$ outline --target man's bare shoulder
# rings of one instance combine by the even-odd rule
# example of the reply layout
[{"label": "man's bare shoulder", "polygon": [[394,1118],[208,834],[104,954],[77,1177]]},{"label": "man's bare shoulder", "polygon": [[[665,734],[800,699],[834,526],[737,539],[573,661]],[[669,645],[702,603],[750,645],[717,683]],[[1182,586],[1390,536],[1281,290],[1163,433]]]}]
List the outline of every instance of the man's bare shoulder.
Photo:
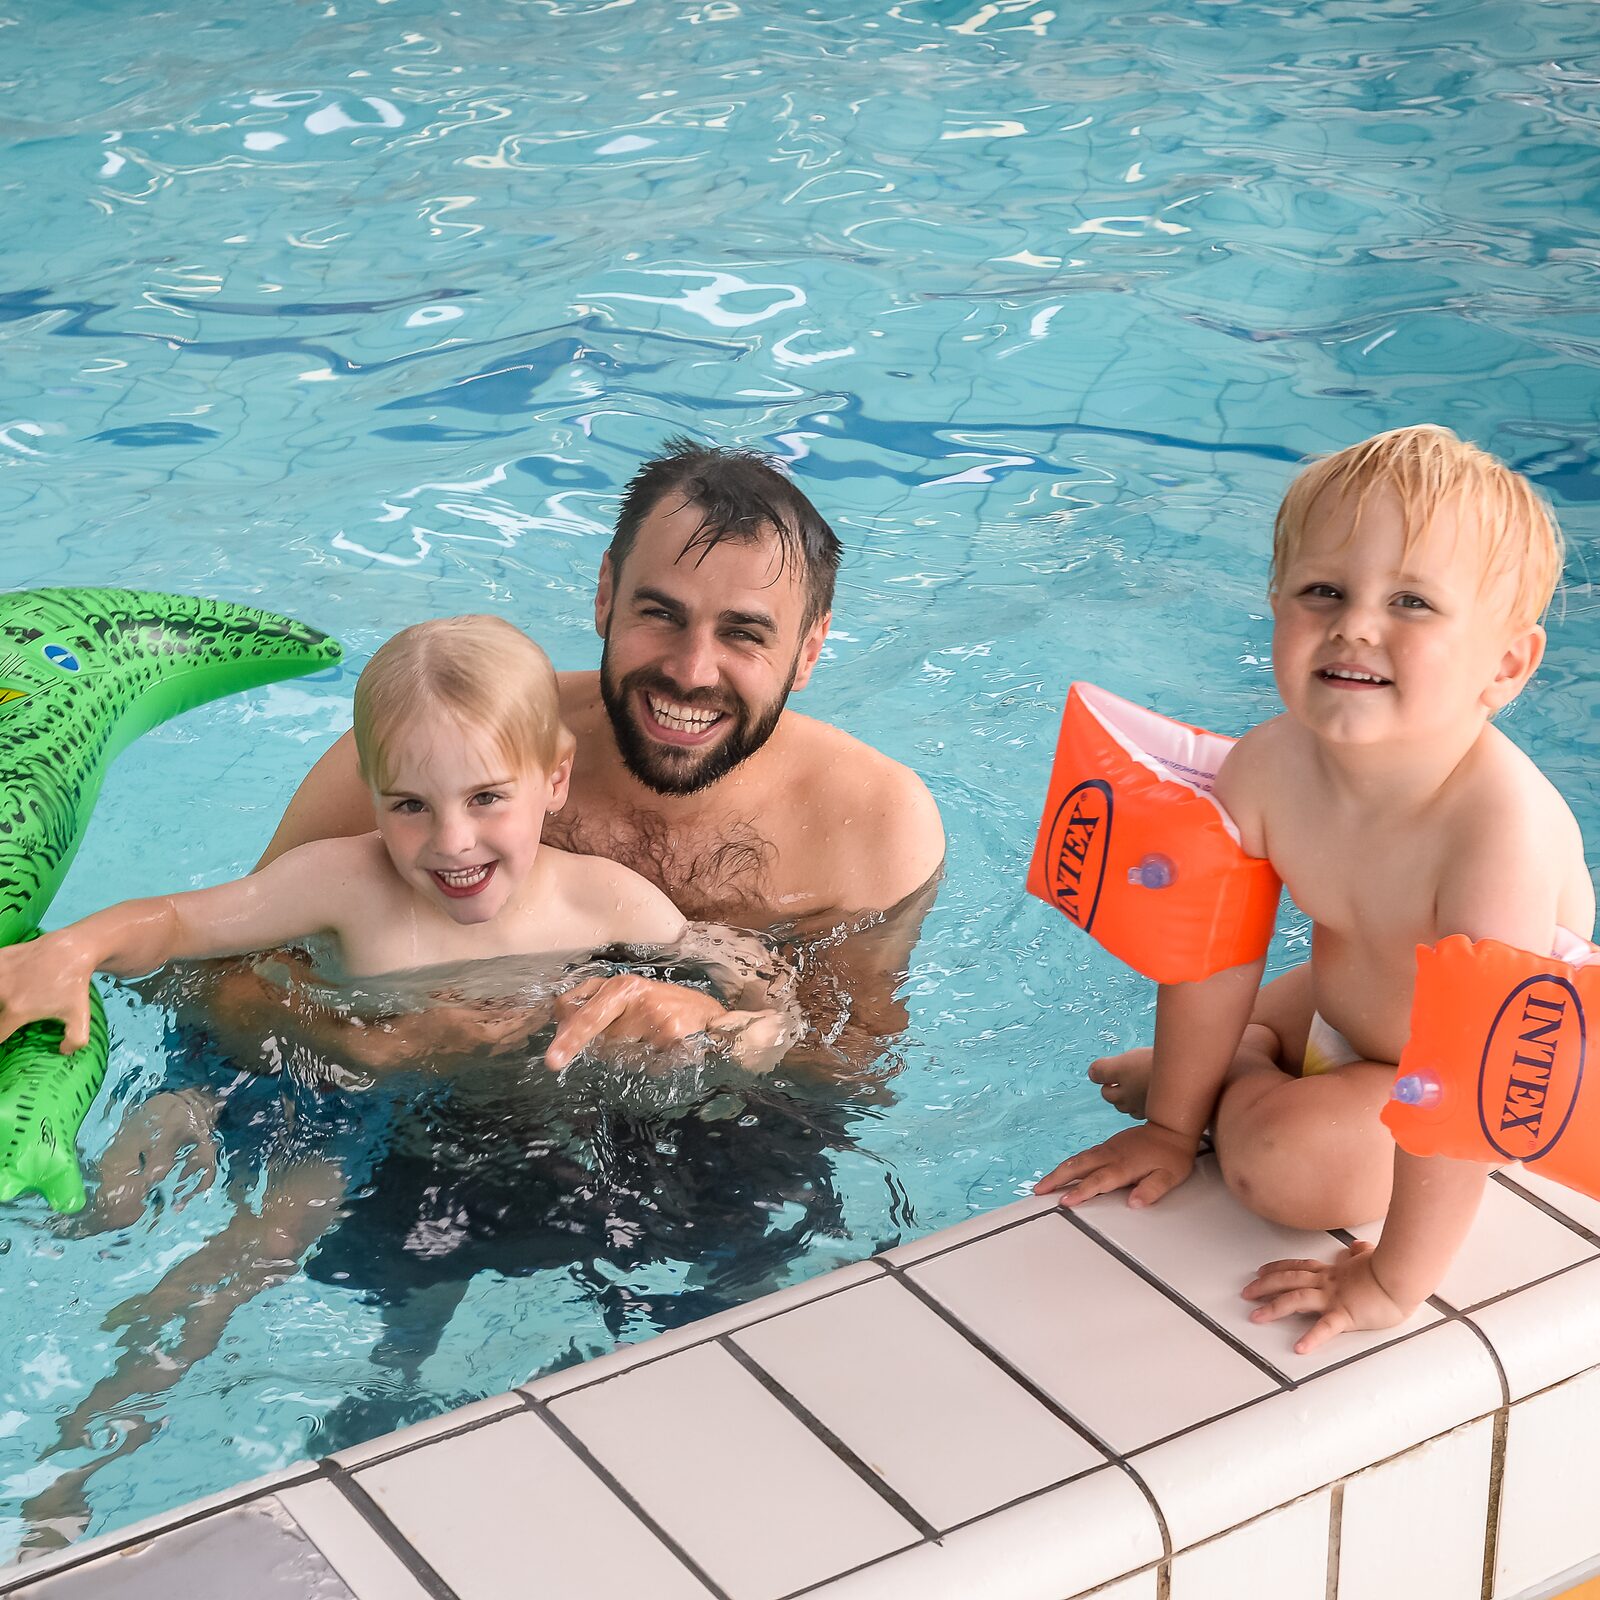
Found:
[{"label": "man's bare shoulder", "polygon": [[945,838],[938,807],[924,781],[911,768],[831,724],[797,714],[793,715],[785,756],[785,784],[803,808],[806,822],[826,819],[828,851],[840,882],[852,882],[877,905],[893,904],[932,879],[944,858]]}]

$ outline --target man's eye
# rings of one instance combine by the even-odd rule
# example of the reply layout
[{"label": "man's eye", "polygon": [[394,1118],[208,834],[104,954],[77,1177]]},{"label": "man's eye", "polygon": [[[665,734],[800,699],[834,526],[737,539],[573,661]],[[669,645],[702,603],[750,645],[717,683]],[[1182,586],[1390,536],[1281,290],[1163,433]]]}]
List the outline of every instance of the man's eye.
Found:
[{"label": "man's eye", "polygon": [[762,645],[765,641],[763,637],[747,630],[735,629],[728,632],[727,637],[735,642]]},{"label": "man's eye", "polygon": [[641,609],[640,615],[656,620],[673,621],[672,615],[662,607],[656,606],[648,606]]}]

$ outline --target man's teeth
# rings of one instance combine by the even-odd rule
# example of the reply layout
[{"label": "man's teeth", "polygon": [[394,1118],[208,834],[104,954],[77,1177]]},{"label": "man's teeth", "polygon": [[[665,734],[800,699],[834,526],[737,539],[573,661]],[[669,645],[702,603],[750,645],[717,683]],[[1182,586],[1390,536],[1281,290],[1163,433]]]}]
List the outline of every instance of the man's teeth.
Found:
[{"label": "man's teeth", "polygon": [[698,709],[677,703],[666,701],[651,695],[646,697],[653,715],[661,724],[676,731],[693,732],[704,731],[721,718],[723,713],[719,711]]},{"label": "man's teeth", "polygon": [[1349,669],[1336,668],[1324,669],[1323,676],[1358,682],[1385,683],[1389,681],[1381,676]]},{"label": "man's teeth", "polygon": [[480,866],[452,871],[439,869],[435,874],[451,887],[458,888],[472,887],[486,878],[491,869],[488,864]]}]

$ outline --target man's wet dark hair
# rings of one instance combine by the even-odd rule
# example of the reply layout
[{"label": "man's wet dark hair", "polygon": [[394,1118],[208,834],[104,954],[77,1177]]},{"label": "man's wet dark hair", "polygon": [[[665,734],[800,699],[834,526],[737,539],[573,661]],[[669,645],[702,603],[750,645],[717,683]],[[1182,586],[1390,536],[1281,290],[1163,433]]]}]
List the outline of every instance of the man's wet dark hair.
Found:
[{"label": "man's wet dark hair", "polygon": [[701,523],[681,553],[706,552],[724,540],[755,541],[775,531],[785,568],[792,564],[801,577],[805,599],[803,626],[809,626],[830,610],[842,550],[836,535],[797,486],[767,457],[753,450],[702,445],[684,435],[665,439],[658,455],[641,466],[625,489],[609,551],[614,576],[619,574],[644,519],[666,497],[679,497],[701,509]]}]

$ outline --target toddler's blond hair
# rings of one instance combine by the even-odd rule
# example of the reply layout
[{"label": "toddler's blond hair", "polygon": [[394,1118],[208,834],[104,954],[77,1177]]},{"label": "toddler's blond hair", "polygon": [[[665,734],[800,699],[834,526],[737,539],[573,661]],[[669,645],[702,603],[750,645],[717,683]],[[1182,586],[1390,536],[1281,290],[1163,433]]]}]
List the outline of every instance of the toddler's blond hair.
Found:
[{"label": "toddler's blond hair", "polygon": [[1334,500],[1354,495],[1352,525],[1369,493],[1386,490],[1394,494],[1403,512],[1404,554],[1408,557],[1442,503],[1454,497],[1477,517],[1484,537],[1484,583],[1509,579],[1511,622],[1518,627],[1534,624],[1548,607],[1563,568],[1563,538],[1549,505],[1527,479],[1442,426],[1420,425],[1385,432],[1310,464],[1293,480],[1285,496],[1275,522],[1270,591],[1276,594],[1282,575],[1299,548],[1314,507],[1325,495]]},{"label": "toddler's blond hair", "polygon": [[556,675],[544,651],[511,623],[490,615],[468,615],[427,621],[402,630],[379,648],[360,675],[354,697],[354,731],[360,775],[374,790],[385,791],[393,776],[389,755],[398,734],[428,710],[455,718],[483,732],[518,772],[534,767],[547,774],[574,748],[573,736],[561,721]]}]

